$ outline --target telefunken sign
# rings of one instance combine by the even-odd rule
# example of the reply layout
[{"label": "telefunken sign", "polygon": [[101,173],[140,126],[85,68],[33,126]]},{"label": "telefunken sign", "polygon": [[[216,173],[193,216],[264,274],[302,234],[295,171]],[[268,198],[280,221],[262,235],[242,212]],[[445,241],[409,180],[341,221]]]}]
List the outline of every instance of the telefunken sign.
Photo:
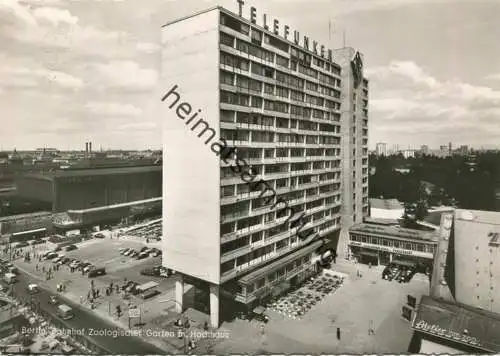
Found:
[{"label": "telefunken sign", "polygon": [[[333,62],[333,51],[330,49],[326,49],[324,45],[320,45],[317,41],[310,41],[309,37],[305,36],[302,37],[302,44],[300,44],[301,39],[300,32],[293,30],[293,41],[296,45],[301,46],[305,49],[314,53],[331,62]],[[271,31],[277,35],[281,35],[284,39],[288,40],[292,40],[290,34],[290,28],[288,25],[284,25],[282,30],[280,30],[280,25],[278,19],[273,19],[271,29],[268,20],[267,14],[262,14],[262,26],[267,30]],[[250,22],[257,25],[257,9],[253,5],[250,9]],[[243,10],[244,0],[237,0],[239,7],[239,16],[243,18]]]}]

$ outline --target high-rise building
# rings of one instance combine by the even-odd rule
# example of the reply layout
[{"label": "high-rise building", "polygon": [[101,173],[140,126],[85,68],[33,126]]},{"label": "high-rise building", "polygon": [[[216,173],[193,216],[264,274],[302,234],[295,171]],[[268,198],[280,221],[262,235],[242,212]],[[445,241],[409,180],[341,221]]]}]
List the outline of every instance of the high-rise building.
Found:
[{"label": "high-rise building", "polygon": [[387,154],[387,143],[383,143],[381,142],[376,144],[376,155],[379,156],[386,156]]},{"label": "high-rise building", "polygon": [[420,151],[421,154],[424,155],[428,155],[429,153],[429,147],[426,145],[422,145]]},{"label": "high-rise building", "polygon": [[163,265],[176,271],[176,306],[182,310],[184,282],[195,284],[210,303],[211,325],[219,325],[219,297],[224,299],[224,308],[251,309],[274,291],[308,278],[325,252],[341,255],[347,252],[348,228],[368,213],[368,82],[363,76],[362,55],[350,48],[332,51],[289,28],[274,20],[270,29],[265,16],[263,26],[257,24],[255,7],[250,9],[250,20],[244,19],[241,4],[239,15],[218,6],[167,24],[162,29],[162,74],[164,119],[164,242]]}]

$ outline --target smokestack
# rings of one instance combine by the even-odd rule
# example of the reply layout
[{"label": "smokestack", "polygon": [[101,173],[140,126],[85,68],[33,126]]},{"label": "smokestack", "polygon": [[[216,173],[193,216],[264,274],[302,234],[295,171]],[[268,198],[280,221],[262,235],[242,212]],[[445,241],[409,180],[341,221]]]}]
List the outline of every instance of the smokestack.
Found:
[{"label": "smokestack", "polygon": [[88,153],[89,151],[89,144],[87,141],[85,144],[85,153]]},{"label": "smokestack", "polygon": [[88,143],[89,147],[89,153],[92,153],[92,142],[90,142]]}]

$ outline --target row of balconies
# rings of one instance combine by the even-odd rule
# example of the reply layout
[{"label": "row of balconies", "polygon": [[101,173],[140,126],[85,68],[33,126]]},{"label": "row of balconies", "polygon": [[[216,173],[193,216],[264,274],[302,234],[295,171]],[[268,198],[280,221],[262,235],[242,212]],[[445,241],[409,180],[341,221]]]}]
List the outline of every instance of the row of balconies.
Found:
[{"label": "row of balconies", "polygon": [[[234,83],[220,82],[220,89],[236,93],[243,93],[249,95],[258,96],[271,101],[281,101],[293,105],[321,110],[325,110],[329,112],[335,112],[340,113],[341,109],[340,104],[341,106],[340,98],[332,97],[320,93],[313,92],[309,90],[295,89],[287,88],[289,91],[288,96],[283,96],[272,93],[265,92],[263,86],[258,90],[239,86]],[[321,105],[307,101],[301,100],[297,100],[291,97],[291,92],[293,89],[302,93],[314,93],[309,95],[317,97],[324,100],[325,101],[323,105]],[[256,73],[250,72],[249,79],[259,79],[264,83],[268,82],[270,78],[262,76]],[[326,104],[326,100],[330,100],[338,103],[337,107],[328,107]],[[220,65],[225,67],[228,65]],[[323,96],[318,97],[318,94]],[[277,83],[283,83],[278,81],[277,81]],[[283,87],[286,87],[284,83]]]},{"label": "row of balconies", "polygon": [[[291,171],[283,172],[265,173],[259,174],[257,178],[267,181],[283,178],[299,177],[305,175],[315,174],[330,173],[340,172],[342,167],[331,167],[329,168],[324,168],[319,170],[315,170]],[[227,177],[222,177],[221,175],[220,181],[223,186],[241,183],[242,179],[239,175],[232,175],[232,174]]]},{"label": "row of balconies", "polygon": [[[253,56],[253,55],[239,50],[233,47],[220,43],[220,49],[243,58],[248,59],[260,64],[266,65],[273,68],[281,70],[284,72],[289,73],[293,72],[294,75],[302,75],[306,80],[315,81],[319,81],[319,74],[317,78],[303,74],[298,71],[294,71],[290,68],[277,65],[275,62],[264,61],[262,58]],[[224,32],[232,36],[250,44],[252,43],[250,39],[244,35],[221,24],[220,29]],[[263,42],[260,47],[273,53],[291,60],[291,56],[289,52],[284,52]],[[320,67],[316,67],[315,70],[319,73],[331,77],[340,81],[341,77],[340,75],[324,69]]]},{"label": "row of balconies", "polygon": [[270,142],[258,142],[246,140],[245,141],[241,140],[226,140],[227,146],[238,147],[249,147],[260,148],[258,147],[267,148],[275,148],[278,146],[281,148],[287,147],[314,148],[323,148],[327,146],[330,148],[336,148],[341,149],[341,143],[330,144],[332,143],[316,143],[294,142],[278,142],[274,141]]},{"label": "row of balconies", "polygon": [[[263,164],[290,163],[297,163],[315,161],[326,161],[337,160],[341,159],[340,156],[290,156],[286,157],[282,157],[262,158],[254,158],[240,157],[238,158],[243,159],[249,164],[255,165],[256,164]],[[235,164],[229,160],[224,161],[222,158],[220,161],[220,167],[225,167],[232,166]]]},{"label": "row of balconies", "polygon": [[[224,263],[232,259],[235,259],[248,253],[255,249],[260,248],[267,246],[272,245],[280,241],[288,238],[294,235],[297,231],[287,230],[271,237],[267,239],[263,239],[255,243],[247,245],[225,253],[221,257],[221,263]],[[310,222],[304,226],[302,231],[319,226],[321,224],[334,219],[340,215],[338,213],[336,217],[329,216],[321,218]],[[297,247],[304,245],[310,242],[309,238],[303,241],[299,239]],[[311,237],[315,236],[311,233]],[[290,248],[290,244],[287,246]],[[276,245],[275,248],[276,251]]]},{"label": "row of balconies", "polygon": [[[256,225],[228,233],[221,235],[221,243],[226,243],[251,234],[276,227],[280,225],[286,221],[290,217],[284,216],[285,217],[278,218],[271,221]],[[340,200],[333,203],[323,206],[321,210],[326,210],[340,206]],[[301,212],[296,214],[299,216],[303,213]],[[319,209],[314,208],[314,213]],[[308,212],[313,211],[311,208]]]},{"label": "row of balconies", "polygon": [[273,188],[274,191],[267,190],[264,195],[261,190],[252,192],[247,192],[235,195],[221,197],[220,204],[222,205],[226,205],[234,203],[240,201],[257,198],[262,194],[262,197],[272,196],[274,193],[278,194],[303,190],[315,187],[320,187],[329,184],[336,183],[340,183],[342,179],[338,179],[333,179],[326,181],[312,182],[304,184],[293,186],[294,187],[289,186],[278,188]]},{"label": "row of balconies", "polygon": [[255,130],[267,132],[271,131],[277,133],[298,133],[307,134],[314,133],[314,135],[325,135],[329,136],[340,137],[341,135],[340,131],[323,131],[319,129],[309,129],[311,130],[300,128],[287,128],[283,127],[262,125],[245,123],[221,121],[220,126],[221,129],[231,129],[240,128],[248,130]]},{"label": "row of balconies", "polygon": [[[221,223],[227,223],[239,220],[245,218],[249,218],[258,216],[264,214],[269,211],[273,204],[268,205],[255,208],[248,208],[248,210],[243,211],[239,211],[231,214],[227,214],[221,217]],[[320,199],[331,196],[340,195],[340,190],[335,190],[337,191],[328,192],[328,195],[323,194],[323,196],[316,195],[287,200],[288,207],[292,208],[293,206],[301,204],[306,204],[313,201]],[[341,200],[339,196],[331,205],[335,206],[341,204]],[[324,205],[324,206],[326,210],[326,205]],[[275,210],[281,210],[279,208]],[[322,203],[325,204],[325,202]]]},{"label": "row of balconies", "polygon": [[332,118],[323,118],[313,117],[311,111],[311,116],[309,117],[289,112],[269,111],[261,109],[257,109],[250,106],[243,106],[235,104],[220,102],[220,109],[240,112],[247,113],[256,113],[263,114],[274,117],[286,119],[303,119],[311,122],[320,123],[336,123],[340,122],[340,118],[340,113],[337,113],[339,116],[338,118],[330,117]]},{"label": "row of balconies", "polygon": [[[277,258],[290,252],[290,250],[294,250],[303,245],[298,242],[293,245],[289,246],[289,248],[278,251],[280,252],[273,251],[265,255],[259,257],[246,263],[239,266],[235,266],[235,268],[225,272],[221,273],[222,282],[226,281],[246,272],[250,267],[255,267],[266,262]],[[339,225],[335,225],[319,232],[322,234],[326,234],[341,227]]]}]

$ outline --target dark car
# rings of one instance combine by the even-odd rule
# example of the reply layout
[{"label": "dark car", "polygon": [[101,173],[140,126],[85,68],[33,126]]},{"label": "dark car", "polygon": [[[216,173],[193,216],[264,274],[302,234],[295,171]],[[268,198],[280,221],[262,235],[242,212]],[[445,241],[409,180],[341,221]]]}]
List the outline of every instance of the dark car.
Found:
[{"label": "dark car", "polygon": [[100,233],[98,233],[93,236],[96,238],[102,239],[105,238],[104,234]]},{"label": "dark car", "polygon": [[65,247],[65,250],[68,251],[76,250],[77,248],[77,246],[75,245],[69,245]]},{"label": "dark car", "polygon": [[143,252],[149,249],[149,247],[145,246],[141,248],[140,251],[141,252]]},{"label": "dark car", "polygon": [[103,267],[99,268],[97,268],[93,269],[88,272],[88,277],[91,278],[104,275],[106,274],[105,268]]},{"label": "dark car", "polygon": [[144,259],[150,256],[149,255],[147,252],[141,252],[141,254],[140,252],[136,258],[139,260]]},{"label": "dark car", "polygon": [[62,247],[58,246],[54,249],[54,252],[57,252],[62,250]]},{"label": "dark car", "polygon": [[58,254],[54,252],[51,252],[49,253],[45,256],[46,261],[47,260],[51,260],[59,256],[58,255]]}]

